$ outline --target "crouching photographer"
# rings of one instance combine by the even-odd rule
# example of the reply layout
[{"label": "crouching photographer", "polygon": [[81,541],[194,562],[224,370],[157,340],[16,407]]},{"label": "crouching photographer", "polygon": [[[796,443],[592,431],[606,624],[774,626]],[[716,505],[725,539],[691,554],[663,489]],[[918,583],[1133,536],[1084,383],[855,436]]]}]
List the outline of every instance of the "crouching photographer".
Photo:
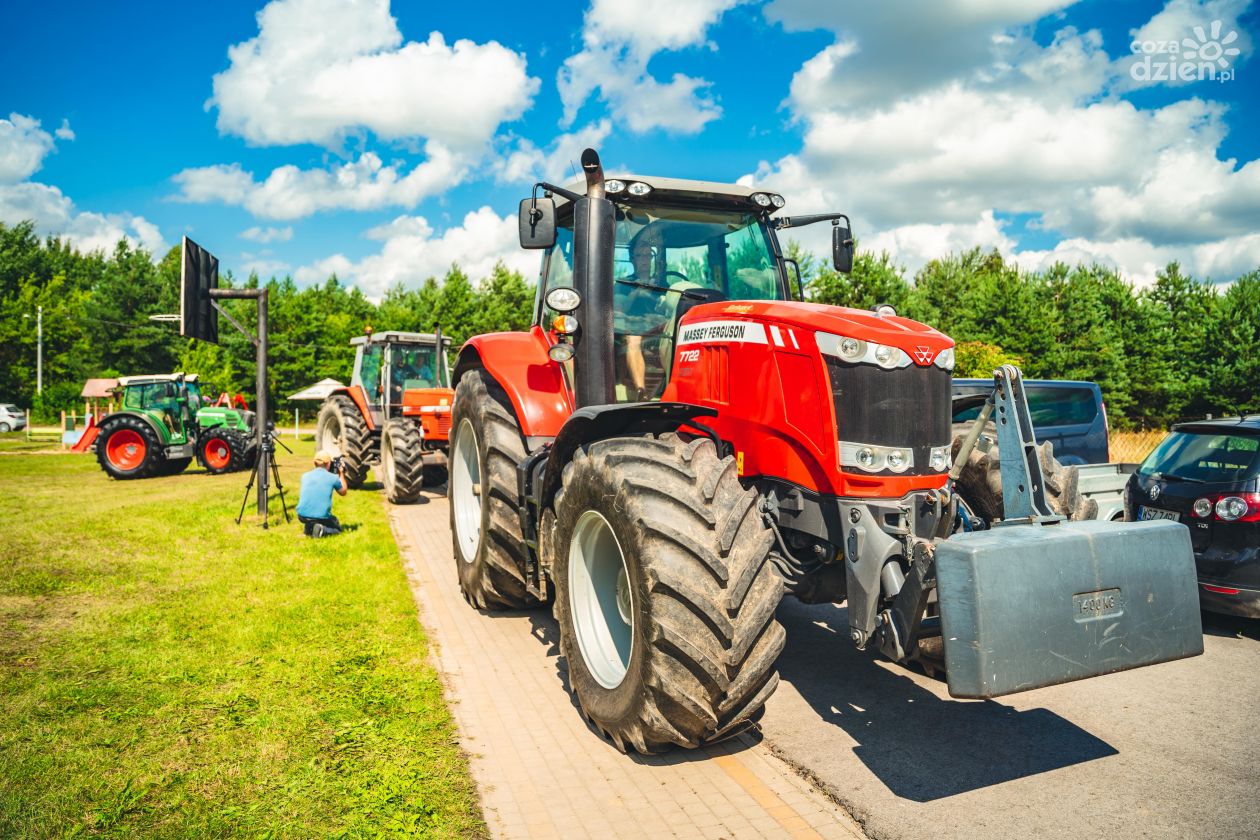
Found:
[{"label": "crouching photographer", "polygon": [[323,537],[341,533],[340,521],[332,514],[332,494],[334,490],[341,496],[346,496],[348,489],[341,456],[334,459],[326,450],[319,450],[314,457],[314,469],[302,475],[299,499],[296,510],[299,521],[303,523],[305,535],[309,537]]}]

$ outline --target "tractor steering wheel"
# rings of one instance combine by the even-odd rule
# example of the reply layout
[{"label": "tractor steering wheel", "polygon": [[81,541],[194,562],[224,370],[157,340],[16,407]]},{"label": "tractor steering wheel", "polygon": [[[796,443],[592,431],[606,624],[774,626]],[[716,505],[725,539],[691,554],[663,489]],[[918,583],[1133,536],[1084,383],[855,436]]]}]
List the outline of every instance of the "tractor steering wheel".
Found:
[{"label": "tractor steering wheel", "polygon": [[675,270],[666,270],[664,273],[664,277],[667,278],[673,275],[685,282],[690,282],[688,277],[687,277],[680,272]]}]

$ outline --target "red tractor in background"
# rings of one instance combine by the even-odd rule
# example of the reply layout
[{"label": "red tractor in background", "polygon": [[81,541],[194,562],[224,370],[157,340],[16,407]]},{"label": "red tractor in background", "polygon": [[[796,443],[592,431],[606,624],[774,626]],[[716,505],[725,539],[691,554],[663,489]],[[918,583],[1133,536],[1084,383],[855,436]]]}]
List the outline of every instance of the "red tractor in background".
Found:
[{"label": "red tractor in background", "polygon": [[351,386],[332,391],[322,405],[316,424],[316,446],[344,459],[346,479],[350,487],[362,486],[370,466],[378,466],[379,477],[391,502],[404,503],[418,500],[422,487],[441,484],[447,477],[447,451],[453,398],[446,352],[450,343],[439,330],[433,334],[368,330],[365,335],[350,340],[356,351]]},{"label": "red tractor in background", "polygon": [[[1074,477],[1036,444],[1018,369],[995,371],[995,391],[967,435],[951,440],[952,339],[885,307],[864,311],[802,302],[799,269],[779,248],[777,230],[830,222],[834,263],[841,272],[852,267],[853,242],[845,215],[776,216],[785,199],[752,187],[629,175],[606,179],[594,150],[582,155],[585,183],[563,188],[541,182],[519,208],[521,245],[545,250],[532,329],[478,336],[465,343],[457,359],[448,489],[454,555],[464,596],[479,609],[518,609],[553,601],[571,688],[583,713],[620,748],[652,753],[676,745],[691,747],[734,733],[754,719],[778,684],[775,663],[786,637],[774,614],[784,591],[811,602],[846,602],[850,638],[899,662],[943,668],[954,697],[990,697],[1202,653],[1202,639],[1193,560],[1184,524],[1072,521]],[[976,440],[992,417],[999,444],[979,450]],[[1000,473],[998,514],[980,503]]]}]

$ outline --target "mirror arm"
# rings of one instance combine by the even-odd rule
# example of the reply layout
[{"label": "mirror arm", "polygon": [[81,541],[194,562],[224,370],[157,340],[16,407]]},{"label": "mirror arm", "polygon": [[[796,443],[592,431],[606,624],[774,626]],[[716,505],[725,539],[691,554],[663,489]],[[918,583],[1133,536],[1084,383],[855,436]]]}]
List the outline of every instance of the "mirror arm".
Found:
[{"label": "mirror arm", "polygon": [[537,191],[540,187],[546,191],[563,197],[571,202],[575,202],[584,196],[546,182],[537,182],[534,187],[533,197],[536,201]]},{"label": "mirror arm", "polygon": [[848,216],[842,213],[832,213],[789,217],[779,217],[772,220],[773,227],[777,230],[796,227],[801,227],[823,221],[831,221],[835,223],[842,219],[851,228],[852,226]]}]

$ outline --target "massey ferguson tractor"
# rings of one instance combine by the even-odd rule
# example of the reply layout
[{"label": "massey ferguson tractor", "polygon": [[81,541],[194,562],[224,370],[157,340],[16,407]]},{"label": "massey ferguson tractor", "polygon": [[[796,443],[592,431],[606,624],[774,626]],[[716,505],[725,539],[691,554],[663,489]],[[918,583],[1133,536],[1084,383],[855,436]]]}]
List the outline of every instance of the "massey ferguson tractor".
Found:
[{"label": "massey ferguson tractor", "polygon": [[[797,267],[782,255],[776,231],[824,222],[832,224],[834,264],[850,270],[854,250],[847,217],[840,214],[784,217],[782,196],[743,186],[626,175],[606,179],[594,150],[582,155],[585,185],[538,184],[520,208],[521,244],[544,251],[534,325],[529,332],[482,335],[467,342],[458,355],[448,490],[454,553],[463,594],[478,609],[516,609],[553,601],[570,685],[584,714],[620,748],[652,753],[677,745],[691,748],[737,731],[756,716],[778,684],[774,665],[786,639],[775,610],[785,591],[811,601],[847,602],[848,636],[898,662],[936,660],[956,697],[985,698],[1200,654],[1202,639],[1189,534],[1182,523],[1073,521],[1056,510],[1065,488],[1044,476],[1018,369],[999,369],[993,398],[967,437],[950,441],[952,339],[887,307],[866,311],[801,302]],[[1002,515],[985,521],[967,502],[964,472],[986,477],[995,458],[1001,475]],[[992,417],[999,444],[980,454],[975,442]]]},{"label": "massey ferguson tractor", "polygon": [[405,503],[418,500],[423,486],[441,484],[447,477],[447,450],[453,397],[446,351],[450,342],[438,331],[435,335],[392,331],[367,334],[350,340],[356,351],[351,386],[332,391],[321,408],[316,425],[316,446],[344,459],[346,482],[352,487],[362,486],[370,466],[376,465],[390,502]]},{"label": "massey ferguson tractor", "polygon": [[177,373],[124,377],[118,381],[122,396],[122,409],[104,417],[96,428],[95,445],[98,461],[103,470],[116,479],[133,479],[177,474],[185,470],[195,457],[210,474],[219,474],[241,470],[252,466],[255,447],[254,414],[248,411],[238,396],[236,405],[220,398],[220,405],[211,405],[203,399],[197,374]]}]

